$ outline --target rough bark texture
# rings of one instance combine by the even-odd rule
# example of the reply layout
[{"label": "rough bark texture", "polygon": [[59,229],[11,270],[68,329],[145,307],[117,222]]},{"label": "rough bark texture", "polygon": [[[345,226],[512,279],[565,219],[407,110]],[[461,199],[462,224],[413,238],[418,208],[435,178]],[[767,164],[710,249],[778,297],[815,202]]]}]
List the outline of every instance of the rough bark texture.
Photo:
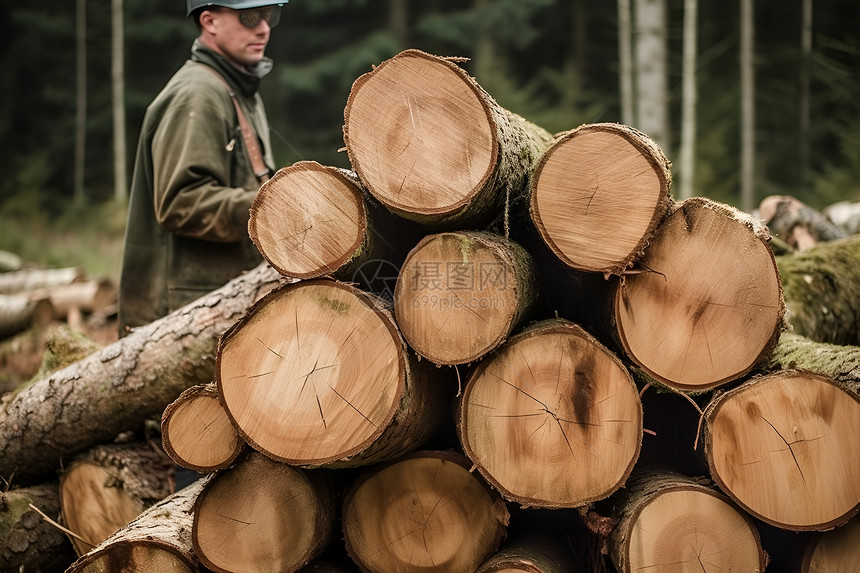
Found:
[{"label": "rough bark texture", "polygon": [[779,256],[777,262],[782,279],[787,309],[787,319],[797,333],[816,341],[844,345],[860,345],[860,307],[857,303],[860,298],[860,236],[854,236],[845,239],[822,243],[801,253]]},{"label": "rough bark texture", "polygon": [[173,493],[174,479],[173,467],[165,453],[154,443],[136,443],[100,445],[80,456],[64,470],[60,483],[60,503],[65,526],[86,541],[72,538],[72,542],[79,555],[86,553],[148,508]]},{"label": "rough bark texture", "polygon": [[704,413],[705,451],[712,479],[748,513],[774,526],[795,531],[822,531],[845,523],[860,510],[860,446],[856,439],[860,432],[860,398],[824,376],[802,371],[781,371],[754,379],[713,399]]},{"label": "rough bark texture", "polygon": [[609,538],[609,554],[619,573],[630,573],[649,570],[682,571],[714,570],[756,572],[764,571],[768,556],[762,551],[758,532],[751,519],[736,508],[726,496],[709,486],[707,481],[671,473],[643,471],[634,476],[616,499],[617,514],[613,517],[618,520]]},{"label": "rough bark texture", "polygon": [[8,477],[14,472],[18,481],[30,479],[60,467],[61,460],[103,442],[109,441],[120,432],[138,428],[147,417],[160,416],[164,408],[186,388],[213,380],[216,343],[221,333],[228,328],[263,294],[281,282],[283,278],[265,264],[241,276],[223,287],[161,319],[135,330],[127,337],[80,361],[37,381],[20,393],[6,398],[0,411],[0,476]]},{"label": "rough bark texture", "polygon": [[460,231],[428,235],[409,253],[397,280],[394,309],[401,332],[408,343],[415,351],[435,364],[448,365],[469,363],[479,359],[499,346],[515,328],[522,324],[534,307],[538,292],[536,270],[532,257],[519,245],[498,235],[484,232]]},{"label": "rough bark texture", "polygon": [[500,107],[455,61],[416,50],[406,50],[380,64],[354,82],[344,113],[344,139],[351,164],[369,192],[390,209],[403,216],[437,228],[487,223],[524,191],[530,170],[551,140],[549,132]]},{"label": "rough bark texture", "polygon": [[204,477],[153,506],[72,564],[66,573],[152,573],[156,571],[166,573],[192,573],[200,570],[200,564],[193,551],[192,540],[193,510],[194,502],[211,477]]},{"label": "rough bark texture", "polygon": [[795,333],[785,332],[780,336],[780,341],[771,357],[770,368],[774,370],[783,369],[800,369],[826,376],[843,385],[854,393],[860,393],[860,347],[817,342]]},{"label": "rough bark texture", "polygon": [[49,482],[41,485],[7,491],[0,491],[0,571],[16,572],[21,570],[36,573],[49,573],[63,571],[75,558],[74,549],[64,534],[53,525],[49,523],[35,510],[30,507],[30,503],[52,519],[58,520],[60,512],[57,482]]},{"label": "rough bark texture", "polygon": [[584,125],[558,135],[538,163],[531,181],[530,198],[530,215],[543,239],[559,259],[576,269],[618,275],[640,257],[648,241],[667,214],[671,203],[670,191],[671,175],[669,162],[657,144],[646,135],[628,126],[610,123]]}]

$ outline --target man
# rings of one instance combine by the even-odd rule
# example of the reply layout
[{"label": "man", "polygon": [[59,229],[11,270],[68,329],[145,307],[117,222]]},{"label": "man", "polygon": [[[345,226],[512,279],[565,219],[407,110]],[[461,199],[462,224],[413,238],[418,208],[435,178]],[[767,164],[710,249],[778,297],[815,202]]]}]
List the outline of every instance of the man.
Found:
[{"label": "man", "polygon": [[260,186],[273,169],[268,122],[258,90],[260,79],[270,71],[273,63],[264,54],[272,29],[279,21],[281,4],[265,0],[187,0],[188,15],[194,18],[200,32],[192,47],[190,59],[178,70],[147,109],[141,130],[132,182],[120,283],[119,312],[119,336],[125,336],[133,327],[147,324],[212,291],[263,260],[248,235],[249,208]]}]

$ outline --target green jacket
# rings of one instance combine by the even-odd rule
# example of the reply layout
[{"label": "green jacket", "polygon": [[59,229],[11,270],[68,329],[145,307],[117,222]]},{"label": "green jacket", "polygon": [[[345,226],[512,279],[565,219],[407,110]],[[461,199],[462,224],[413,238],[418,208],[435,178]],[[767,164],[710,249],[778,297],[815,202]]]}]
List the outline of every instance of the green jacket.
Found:
[{"label": "green jacket", "polygon": [[147,324],[214,290],[263,260],[248,236],[249,209],[259,187],[247,154],[233,103],[227,88],[207,66],[219,71],[237,95],[243,111],[259,137],[266,165],[273,168],[268,122],[258,90],[260,79],[271,70],[272,61],[264,58],[250,74],[241,71],[195,39],[190,59],[173,76],[147,109],[140,134],[132,182],[120,282],[119,309],[120,337],[128,333],[127,328]]}]

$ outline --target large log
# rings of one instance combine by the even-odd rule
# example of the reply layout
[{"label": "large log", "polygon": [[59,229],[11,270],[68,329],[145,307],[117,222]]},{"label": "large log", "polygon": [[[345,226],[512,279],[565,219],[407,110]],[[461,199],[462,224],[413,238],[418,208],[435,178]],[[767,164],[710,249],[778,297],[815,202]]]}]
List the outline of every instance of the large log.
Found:
[{"label": "large log", "polygon": [[351,165],[369,192],[393,212],[439,229],[480,225],[495,217],[526,190],[528,173],[552,139],[548,132],[501,107],[455,61],[412,49],[405,51],[383,62],[354,82],[344,112],[344,140]]},{"label": "large log", "polygon": [[844,345],[860,345],[860,306],[857,302],[860,298],[860,236],[854,236],[844,239],[822,243],[801,253],[784,255],[776,258],[782,279],[787,309],[787,319],[797,333],[816,341]]},{"label": "large log", "polygon": [[860,519],[855,519],[847,524],[835,530],[817,534],[806,548],[800,573],[839,573],[853,571],[860,571]]},{"label": "large log", "polygon": [[278,461],[304,467],[358,466],[397,458],[422,445],[450,415],[445,415],[454,389],[450,380],[432,375],[440,371],[423,362],[419,363],[403,341],[385,301],[345,283],[329,279],[313,279],[277,288],[253,306],[248,313],[222,336],[218,346],[215,378],[222,404],[245,442]]},{"label": "large log", "polygon": [[761,547],[759,535],[751,519],[735,507],[728,498],[702,481],[677,474],[643,472],[634,477],[623,492],[617,496],[617,523],[609,538],[610,556],[619,573],[630,573],[644,571],[729,571],[760,572],[765,570],[767,558]]},{"label": "large log", "polygon": [[91,551],[83,555],[68,568],[67,573],[102,573],[113,572],[134,573],[195,573],[200,570],[200,563],[193,549],[192,539],[193,513],[194,504],[199,494],[212,477],[208,476],[194,482],[185,488],[149,508],[130,523],[117,531]]},{"label": "large log", "polygon": [[768,359],[783,327],[784,305],[779,273],[768,243],[767,231],[752,218],[730,207],[702,198],[691,198],[678,205],[655,234],[637,268],[638,274],[625,275],[617,284],[614,300],[617,335],[627,356],[658,381],[678,390],[701,391],[711,389],[741,377]]},{"label": "large log", "polygon": [[63,571],[75,558],[74,549],[62,531],[44,519],[42,514],[56,521],[60,515],[60,508],[57,481],[53,481],[35,486],[4,491],[5,488],[0,488],[0,571],[16,572],[21,571],[44,572]]},{"label": "large log", "polygon": [[498,548],[509,520],[509,514],[503,500],[475,475],[469,472],[470,462],[462,455],[446,452],[425,451],[412,454],[388,465],[375,467],[353,485],[345,498],[343,508],[343,535],[348,552],[361,569],[368,573],[411,572],[458,573],[474,570]]},{"label": "large log", "polygon": [[188,387],[213,380],[217,338],[236,321],[261,296],[283,281],[281,275],[262,263],[258,268],[240,276],[221,288],[153,323],[136,329],[128,336],[65,368],[38,380],[17,395],[6,397],[0,410],[0,476],[8,477],[15,472],[18,483],[58,469],[62,461],[97,444],[109,441],[120,432],[138,428],[147,417],[160,416],[164,408]]},{"label": "large log", "polygon": [[328,545],[333,531],[335,510],[332,494],[325,478],[272,460],[256,452],[249,452],[233,466],[216,474],[198,496],[194,506],[193,541],[196,554],[206,567],[217,572],[291,573],[306,565]]},{"label": "large log", "polygon": [[610,123],[586,124],[558,135],[539,161],[531,181],[530,208],[531,217],[542,238],[558,257],[574,269],[618,275],[640,257],[648,241],[669,211],[671,178],[669,162],[656,143],[646,135],[628,126]]},{"label": "large log", "polygon": [[403,336],[415,351],[435,364],[446,365],[461,364],[476,361],[500,345],[512,331],[527,319],[538,295],[536,271],[532,257],[519,245],[498,235],[484,232],[459,231],[426,236],[408,255],[396,283],[394,311]]},{"label": "large log", "polygon": [[79,556],[86,553],[131,521],[146,509],[173,493],[174,473],[170,459],[158,447],[146,442],[130,442],[132,443],[100,445],[80,456],[65,469],[61,477],[59,489],[60,503],[64,525],[76,535],[71,540]]},{"label": "large log", "polygon": [[705,451],[713,480],[748,513],[776,527],[797,531],[825,530],[845,523],[860,510],[860,445],[856,439],[860,432],[860,396],[846,390],[826,377],[802,371],[781,371],[753,379],[713,399],[705,411]]},{"label": "large log", "polygon": [[459,407],[459,433],[464,450],[482,475],[508,500],[527,506],[552,508],[579,507],[609,496],[623,484],[636,462],[642,441],[642,406],[632,378],[619,359],[580,327],[563,320],[549,320],[530,327],[510,340],[495,354],[481,363],[467,381]]}]

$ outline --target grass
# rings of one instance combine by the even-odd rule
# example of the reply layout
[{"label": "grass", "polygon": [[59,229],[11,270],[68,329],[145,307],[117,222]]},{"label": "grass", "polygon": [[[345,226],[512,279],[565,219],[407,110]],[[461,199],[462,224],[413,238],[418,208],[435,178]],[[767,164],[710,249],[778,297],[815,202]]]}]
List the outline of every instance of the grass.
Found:
[{"label": "grass", "polygon": [[70,205],[61,214],[51,217],[43,213],[43,209],[13,201],[0,206],[0,249],[18,255],[26,264],[46,268],[78,267],[83,270],[88,278],[108,279],[118,283],[120,268],[127,206],[117,202],[109,201],[96,205]]}]

